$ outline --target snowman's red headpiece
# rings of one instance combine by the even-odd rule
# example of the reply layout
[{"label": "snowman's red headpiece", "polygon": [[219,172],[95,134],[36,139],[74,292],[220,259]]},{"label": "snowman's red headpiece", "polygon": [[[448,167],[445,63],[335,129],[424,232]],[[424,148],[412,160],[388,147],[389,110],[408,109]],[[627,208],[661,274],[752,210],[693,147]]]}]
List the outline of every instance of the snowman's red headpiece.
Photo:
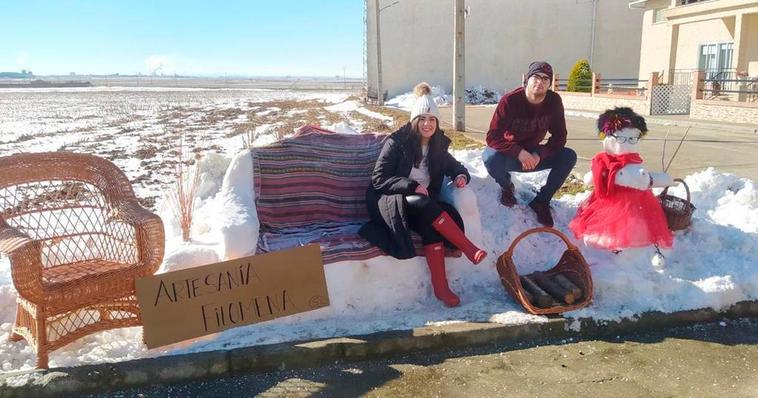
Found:
[{"label": "snowman's red headpiece", "polygon": [[599,135],[603,137],[614,134],[617,131],[631,127],[640,130],[642,137],[648,132],[645,120],[642,116],[635,113],[631,108],[625,107],[618,107],[611,110],[608,110],[599,116],[597,124]]}]

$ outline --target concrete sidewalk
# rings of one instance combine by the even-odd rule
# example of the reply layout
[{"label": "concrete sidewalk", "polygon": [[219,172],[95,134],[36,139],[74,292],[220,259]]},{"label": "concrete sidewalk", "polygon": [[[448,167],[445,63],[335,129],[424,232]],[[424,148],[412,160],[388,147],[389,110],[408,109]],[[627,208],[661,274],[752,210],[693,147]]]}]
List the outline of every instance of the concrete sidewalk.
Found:
[{"label": "concrete sidewalk", "polygon": [[430,352],[497,343],[528,343],[537,344],[564,339],[583,340],[622,335],[736,318],[758,318],[758,301],[739,302],[722,312],[707,309],[684,311],[666,314],[657,312],[645,313],[636,319],[617,322],[597,322],[592,319],[568,320],[561,318],[550,318],[546,322],[517,325],[503,325],[491,323],[467,323],[425,327],[409,330],[382,332],[369,335],[327,339],[315,341],[286,343],[145,359],[118,363],[109,363],[68,368],[7,373],[0,375],[0,397],[56,397],[67,395],[100,392],[148,385],[176,383],[217,377],[323,365],[337,361],[352,361],[376,359],[402,355],[414,352]]},{"label": "concrete sidewalk", "polygon": [[[684,138],[680,149],[674,158],[668,171],[673,177],[682,177],[712,166],[720,172],[728,172],[758,182],[758,124],[754,125],[701,121],[690,119],[685,116],[651,116],[646,118],[649,130],[647,136],[641,141],[640,152],[649,168],[661,171],[671,159],[680,141]],[[589,169],[590,159],[603,148],[597,136],[596,121],[597,113],[582,111],[566,110],[568,137],[567,145],[577,152],[578,160],[575,172],[584,175]],[[466,135],[483,143],[495,106],[466,106]],[[452,107],[440,107],[443,129],[451,129]]]},{"label": "concrete sidewalk", "polygon": [[[731,123],[727,121],[721,122],[706,120],[693,119],[686,115],[651,115],[645,117],[646,123],[666,126],[689,127],[694,127],[748,134],[754,134],[758,135],[758,121],[754,124]],[[496,105],[466,105],[466,123],[467,131],[475,133],[484,133],[488,130],[491,119],[495,109]],[[600,113],[591,111],[571,109],[565,109],[566,118],[579,118],[596,119]],[[444,124],[451,127],[452,115],[453,110],[451,106],[440,106],[439,109]]]}]

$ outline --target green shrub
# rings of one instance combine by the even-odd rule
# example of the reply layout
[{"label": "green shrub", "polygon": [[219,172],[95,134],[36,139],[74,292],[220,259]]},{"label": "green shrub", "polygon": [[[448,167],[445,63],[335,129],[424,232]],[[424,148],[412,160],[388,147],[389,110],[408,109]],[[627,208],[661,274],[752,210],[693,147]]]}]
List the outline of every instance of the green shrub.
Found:
[{"label": "green shrub", "polygon": [[589,63],[586,59],[579,59],[572,68],[567,83],[567,91],[572,92],[590,92],[593,84],[592,79],[592,72]]}]

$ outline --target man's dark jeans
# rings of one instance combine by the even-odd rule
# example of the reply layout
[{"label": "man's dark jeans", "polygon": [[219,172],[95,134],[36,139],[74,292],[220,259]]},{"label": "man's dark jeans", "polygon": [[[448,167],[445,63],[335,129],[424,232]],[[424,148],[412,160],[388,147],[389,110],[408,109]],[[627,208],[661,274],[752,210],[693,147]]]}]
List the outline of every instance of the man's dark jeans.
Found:
[{"label": "man's dark jeans", "polygon": [[576,164],[577,156],[574,150],[565,147],[557,153],[546,159],[541,159],[537,166],[534,170],[523,171],[521,162],[516,158],[497,152],[484,162],[489,173],[501,187],[507,187],[511,182],[510,172],[532,172],[550,169],[546,184],[540,190],[535,200],[544,203],[549,203],[554,195],[566,179],[575,165]]}]

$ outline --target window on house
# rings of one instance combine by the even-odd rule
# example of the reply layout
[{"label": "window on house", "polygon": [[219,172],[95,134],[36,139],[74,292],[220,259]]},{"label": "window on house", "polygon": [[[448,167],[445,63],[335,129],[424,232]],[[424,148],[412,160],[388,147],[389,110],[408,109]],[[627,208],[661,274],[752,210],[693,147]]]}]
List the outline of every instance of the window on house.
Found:
[{"label": "window on house", "polygon": [[708,78],[720,72],[728,70],[732,68],[733,47],[733,43],[713,43],[713,44],[700,45],[699,61],[698,68],[705,71]]},{"label": "window on house", "polygon": [[679,5],[683,5],[695,3],[704,0],[679,0]]},{"label": "window on house", "polygon": [[666,19],[663,14],[663,11],[666,9],[664,8],[653,9],[653,23],[657,23],[664,22]]}]

